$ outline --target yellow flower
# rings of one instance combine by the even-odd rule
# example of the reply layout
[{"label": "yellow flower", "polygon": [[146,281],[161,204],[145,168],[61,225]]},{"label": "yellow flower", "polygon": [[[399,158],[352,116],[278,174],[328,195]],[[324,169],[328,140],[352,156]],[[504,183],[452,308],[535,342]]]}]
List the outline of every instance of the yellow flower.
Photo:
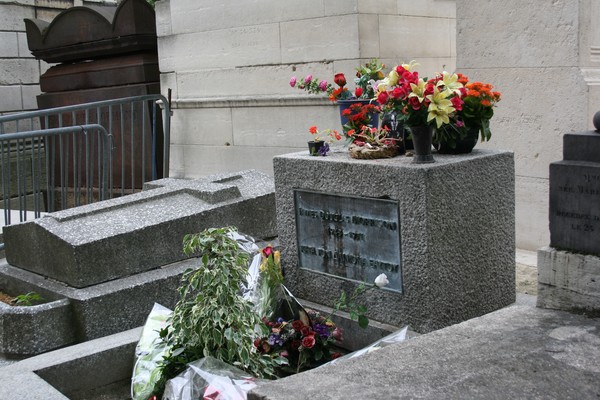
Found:
[{"label": "yellow flower", "polygon": [[460,90],[463,86],[462,83],[458,82],[458,74],[451,74],[445,71],[442,74],[442,79],[437,82],[437,87],[444,86],[444,90],[449,97],[453,92],[460,96]]},{"label": "yellow flower", "polygon": [[410,64],[402,64],[402,67],[408,71],[409,71],[413,72],[411,71],[416,67],[418,66],[421,65],[414,60],[413,60],[408,63]]},{"label": "yellow flower", "polygon": [[408,96],[409,98],[413,97],[417,97],[420,103],[422,103],[424,99],[424,95],[426,84],[426,83],[421,77],[416,85],[412,83],[410,84],[411,86],[411,92]]},{"label": "yellow flower", "polygon": [[398,73],[393,69],[389,74],[387,79],[390,86],[394,86],[398,83],[399,77]]},{"label": "yellow flower", "polygon": [[263,272],[265,271],[266,267],[266,262],[263,262],[260,266],[260,271]]},{"label": "yellow flower", "polygon": [[276,265],[280,265],[280,251],[275,251],[274,254],[274,260],[276,264]]},{"label": "yellow flower", "polygon": [[438,129],[444,124],[449,124],[449,114],[455,111],[451,101],[447,99],[447,95],[445,91],[440,91],[438,87],[435,87],[433,94],[427,96],[427,98],[430,102],[428,109],[428,113],[427,122],[435,119],[437,127]]}]

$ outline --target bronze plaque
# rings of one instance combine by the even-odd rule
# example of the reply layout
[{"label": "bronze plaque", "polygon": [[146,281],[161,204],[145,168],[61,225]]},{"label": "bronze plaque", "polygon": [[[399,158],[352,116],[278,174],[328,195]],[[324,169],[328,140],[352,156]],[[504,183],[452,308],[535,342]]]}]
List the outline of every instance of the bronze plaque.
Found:
[{"label": "bronze plaque", "polygon": [[295,189],[294,194],[299,263],[299,267],[348,279],[372,284],[377,276],[382,273],[386,274],[390,283],[386,288],[402,293],[402,283],[400,225],[398,201],[362,197],[344,196]]}]

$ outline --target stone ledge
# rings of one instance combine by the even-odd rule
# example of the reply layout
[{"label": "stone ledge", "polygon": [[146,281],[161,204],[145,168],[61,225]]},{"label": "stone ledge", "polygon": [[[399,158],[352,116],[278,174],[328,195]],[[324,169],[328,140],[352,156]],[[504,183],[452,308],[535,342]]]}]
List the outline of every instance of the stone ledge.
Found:
[{"label": "stone ledge", "polygon": [[286,106],[311,106],[334,105],[328,98],[315,96],[311,97],[305,96],[284,96],[242,96],[220,97],[193,98],[185,99],[177,99],[172,101],[171,106],[172,109],[207,108],[222,108],[245,107],[263,107]]}]

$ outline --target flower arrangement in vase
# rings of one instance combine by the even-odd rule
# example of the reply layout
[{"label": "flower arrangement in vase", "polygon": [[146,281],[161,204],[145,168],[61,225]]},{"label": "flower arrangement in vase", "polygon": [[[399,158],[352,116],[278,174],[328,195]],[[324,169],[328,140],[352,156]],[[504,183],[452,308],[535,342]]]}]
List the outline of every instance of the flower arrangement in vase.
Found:
[{"label": "flower arrangement in vase", "polygon": [[411,134],[415,153],[414,163],[425,163],[434,162],[431,150],[434,129],[439,129],[443,126],[451,123],[451,119],[463,102],[461,98],[464,89],[462,83],[458,82],[458,75],[444,72],[437,74],[431,79],[420,78],[418,72],[414,70],[416,63],[413,61],[408,64],[401,64],[392,69],[386,78],[374,83],[377,94],[377,100],[385,111],[395,111],[400,119]]},{"label": "flower arrangement in vase", "polygon": [[330,149],[329,144],[333,143],[334,140],[341,140],[341,135],[335,130],[327,129],[320,131],[318,130],[317,126],[310,126],[309,131],[313,136],[312,140],[308,142],[310,156],[326,156]]},{"label": "flower arrangement in vase", "polygon": [[[341,125],[344,126],[347,122],[347,114],[343,114],[349,107],[356,103],[363,104],[368,104],[372,102],[374,98],[375,92],[371,82],[385,78],[384,77],[383,69],[385,68],[385,64],[380,63],[378,59],[373,59],[366,63],[356,68],[356,75],[354,79],[355,87],[353,91],[346,86],[348,82],[344,73],[336,73],[333,79],[335,86],[325,80],[314,78],[312,74],[307,75],[304,79],[299,79],[295,76],[291,77],[289,83],[291,87],[307,91],[312,94],[326,94],[332,102],[336,102],[340,108]],[[373,126],[378,126],[378,114],[373,113],[371,117]]]},{"label": "flower arrangement in vase", "polygon": [[493,86],[491,84],[479,82],[469,82],[467,77],[459,73],[457,74],[459,82],[463,84],[464,90],[461,91],[463,103],[457,107],[452,123],[437,131],[433,141],[434,145],[440,153],[466,153],[470,152],[477,142],[480,136],[482,142],[490,140],[491,136],[490,121],[494,113],[493,108],[497,102],[501,100],[501,93],[493,90]]}]

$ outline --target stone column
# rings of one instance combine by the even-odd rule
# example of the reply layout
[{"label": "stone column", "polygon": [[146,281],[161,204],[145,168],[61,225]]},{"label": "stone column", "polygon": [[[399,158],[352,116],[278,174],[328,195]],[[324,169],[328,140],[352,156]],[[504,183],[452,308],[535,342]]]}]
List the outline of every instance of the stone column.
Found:
[{"label": "stone column", "polygon": [[492,83],[504,94],[491,124],[492,141],[482,147],[509,149],[515,150],[516,170],[516,213],[517,247],[534,250],[549,243],[548,220],[548,179],[549,163],[562,158],[562,134],[586,130],[590,127],[593,114],[600,109],[600,48],[600,4],[594,0],[569,0],[545,2],[457,0],[457,69],[471,78]]}]

